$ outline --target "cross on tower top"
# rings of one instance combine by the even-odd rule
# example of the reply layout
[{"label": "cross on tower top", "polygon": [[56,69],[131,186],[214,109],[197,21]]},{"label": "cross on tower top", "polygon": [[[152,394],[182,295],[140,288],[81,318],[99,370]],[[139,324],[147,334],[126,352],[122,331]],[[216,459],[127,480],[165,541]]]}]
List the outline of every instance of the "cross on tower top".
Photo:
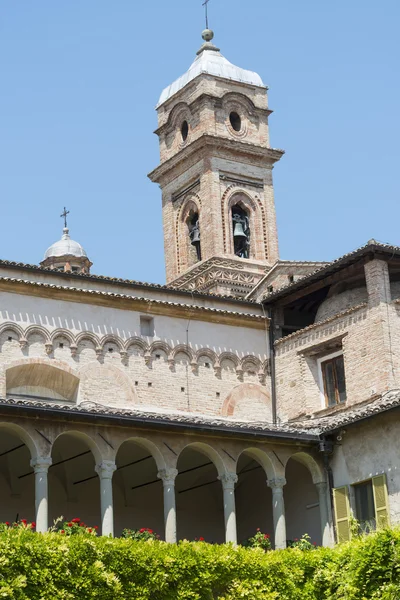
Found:
[{"label": "cross on tower top", "polygon": [[64,228],[67,228],[67,215],[71,212],[67,210],[65,206],[63,213],[59,216],[62,218],[64,218]]},{"label": "cross on tower top", "polygon": [[205,11],[206,29],[210,28],[208,26],[208,4],[210,0],[204,0],[203,4],[201,4],[205,7]]}]

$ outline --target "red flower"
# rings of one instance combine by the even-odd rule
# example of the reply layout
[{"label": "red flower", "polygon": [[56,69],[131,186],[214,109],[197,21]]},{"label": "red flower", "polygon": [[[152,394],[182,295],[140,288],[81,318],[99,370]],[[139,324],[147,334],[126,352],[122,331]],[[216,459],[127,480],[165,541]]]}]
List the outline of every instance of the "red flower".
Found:
[{"label": "red flower", "polygon": [[153,534],[153,530],[151,529],[147,529],[147,530],[149,534]]},{"label": "red flower", "polygon": [[5,522],[6,526],[10,526],[10,523],[9,522]]},{"label": "red flower", "polygon": [[141,528],[139,531],[141,533],[143,533],[147,530],[145,528]]},{"label": "red flower", "polygon": [[62,529],[60,533],[62,534],[65,534],[65,531],[63,530]]},{"label": "red flower", "polygon": [[32,528],[36,528],[36,523],[34,522],[32,522],[31,525]]},{"label": "red flower", "polygon": [[267,539],[269,539],[270,535],[269,537],[269,534],[264,534],[264,538]]},{"label": "red flower", "polygon": [[71,522],[67,524],[69,526],[67,527],[72,527],[73,526],[72,522]]},{"label": "red flower", "polygon": [[200,537],[199,540],[200,541],[205,541],[204,537]]},{"label": "red flower", "polygon": [[94,525],[94,529],[97,530],[98,528],[97,524],[95,527]]},{"label": "red flower", "polygon": [[88,528],[88,532],[91,533],[92,532],[92,528]]},{"label": "red flower", "polygon": [[80,527],[85,527],[85,524],[84,523],[80,523]]},{"label": "red flower", "polygon": [[80,518],[75,518],[70,521],[73,523],[78,523],[80,522]]},{"label": "red flower", "polygon": [[21,524],[22,522],[25,526],[27,524],[27,520],[25,519],[21,519]]}]

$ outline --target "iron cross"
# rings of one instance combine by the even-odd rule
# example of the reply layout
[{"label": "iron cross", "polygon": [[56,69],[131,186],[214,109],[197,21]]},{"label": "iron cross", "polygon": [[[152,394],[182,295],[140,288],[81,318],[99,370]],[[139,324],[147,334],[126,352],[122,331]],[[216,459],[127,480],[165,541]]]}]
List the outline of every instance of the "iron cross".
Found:
[{"label": "iron cross", "polygon": [[205,13],[206,25],[206,29],[208,29],[208,2],[211,0],[205,0],[202,5],[205,7]]},{"label": "iron cross", "polygon": [[62,218],[64,218],[64,227],[67,228],[67,215],[68,215],[70,211],[68,211],[67,212],[66,207],[64,207],[64,211],[63,212],[60,216]]}]

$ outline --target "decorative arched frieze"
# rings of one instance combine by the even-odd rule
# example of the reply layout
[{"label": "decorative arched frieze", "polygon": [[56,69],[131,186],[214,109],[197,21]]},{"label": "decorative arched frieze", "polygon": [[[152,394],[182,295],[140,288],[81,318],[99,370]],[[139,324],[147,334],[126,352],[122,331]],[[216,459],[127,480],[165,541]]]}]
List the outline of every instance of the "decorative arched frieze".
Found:
[{"label": "decorative arched frieze", "polygon": [[50,340],[54,346],[56,339],[61,337],[67,339],[70,345],[70,348],[76,345],[76,341],[75,336],[73,336],[69,330],[60,328],[53,331],[50,335]]},{"label": "decorative arched frieze", "polygon": [[139,348],[143,354],[147,351],[148,351],[149,346],[148,345],[142,338],[138,337],[131,337],[125,341],[124,348],[128,352],[130,347],[135,346]]},{"label": "decorative arched frieze", "polygon": [[118,337],[114,335],[110,334],[106,334],[108,335],[103,336],[99,342],[99,344],[98,344],[102,349],[104,352],[104,348],[107,343],[116,345],[118,349],[120,352],[124,350],[124,344],[122,340]]},{"label": "decorative arched frieze", "polygon": [[0,335],[4,333],[9,331],[15,333],[19,342],[22,338],[26,340],[26,338],[23,330],[18,324],[10,322],[8,323],[3,323],[0,327]]}]

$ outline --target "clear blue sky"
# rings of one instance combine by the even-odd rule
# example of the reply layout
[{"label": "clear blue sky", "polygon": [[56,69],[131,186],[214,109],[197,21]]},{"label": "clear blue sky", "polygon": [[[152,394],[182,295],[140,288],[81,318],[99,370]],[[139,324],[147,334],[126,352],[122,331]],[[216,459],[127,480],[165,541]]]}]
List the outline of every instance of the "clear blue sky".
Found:
[{"label": "clear blue sky", "polygon": [[[62,224],[59,216],[65,204],[71,211],[69,223],[72,237],[83,244],[94,263],[94,273],[163,283],[164,269],[160,190],[146,176],[158,163],[155,105],[162,89],[188,69],[200,44],[204,20],[201,0],[2,0],[0,4],[0,182],[1,216],[0,258],[38,264],[47,246],[60,237]],[[366,242],[369,238],[400,244],[399,173],[400,153],[399,0],[338,0],[329,3],[318,0],[209,0],[210,25],[215,31],[215,42],[231,62],[258,72],[269,87],[270,106],[275,111],[270,120],[272,146],[286,149],[286,154],[274,171],[275,194],[282,259],[330,260]]]}]

